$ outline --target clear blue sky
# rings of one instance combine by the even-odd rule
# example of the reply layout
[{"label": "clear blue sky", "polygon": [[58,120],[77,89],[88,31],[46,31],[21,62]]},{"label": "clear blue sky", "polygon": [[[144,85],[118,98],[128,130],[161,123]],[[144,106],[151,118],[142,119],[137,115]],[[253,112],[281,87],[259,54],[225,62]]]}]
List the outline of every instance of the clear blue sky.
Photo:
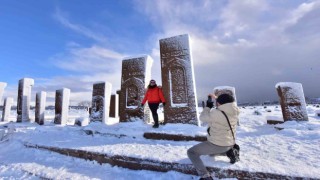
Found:
[{"label": "clear blue sky", "polygon": [[83,100],[90,100],[92,84],[97,81],[110,81],[113,85],[113,92],[120,88],[121,61],[124,57],[145,54],[150,55],[153,59],[152,77],[161,84],[160,73],[159,39],[184,34],[190,34],[195,72],[197,92],[200,99],[205,97],[215,86],[232,86],[236,88],[237,100],[242,101],[255,101],[278,100],[274,86],[278,82],[298,82],[303,84],[305,95],[309,97],[320,97],[320,84],[313,79],[319,79],[320,75],[319,61],[320,53],[320,0],[283,0],[236,1],[186,0],[102,0],[84,1],[80,0],[30,1],[19,1],[3,0],[0,4],[0,82],[7,82],[4,97],[17,97],[18,80],[27,77],[35,79],[35,85],[33,89],[33,98],[35,92],[42,91],[48,92],[48,101],[53,101],[55,90],[65,87],[71,89],[71,102],[75,103]]}]

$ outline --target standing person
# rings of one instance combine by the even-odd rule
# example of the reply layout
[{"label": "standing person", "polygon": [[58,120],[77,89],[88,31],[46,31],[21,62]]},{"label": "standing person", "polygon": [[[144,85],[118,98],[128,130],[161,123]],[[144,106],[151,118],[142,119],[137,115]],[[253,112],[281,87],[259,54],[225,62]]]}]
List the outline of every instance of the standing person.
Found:
[{"label": "standing person", "polygon": [[[192,147],[188,149],[187,153],[189,158],[192,162],[196,169],[198,173],[201,177],[200,180],[211,180],[212,178],[210,174],[204,165],[200,157],[202,155],[213,155],[225,153],[232,148],[235,143],[236,129],[239,115],[240,111],[236,104],[234,99],[231,95],[225,94],[221,94],[216,100],[217,109],[211,109],[212,105],[207,103],[207,107],[204,108],[200,115],[200,121],[208,123],[208,127],[207,131],[208,133],[207,137],[207,141],[203,142]],[[233,133],[231,131],[226,117],[228,117]],[[213,99],[217,98],[213,95],[209,95]],[[225,112],[226,116],[222,113]]]},{"label": "standing person", "polygon": [[161,101],[164,107],[166,102],[163,95],[162,88],[159,88],[157,85],[155,80],[151,80],[148,86],[147,91],[145,94],[145,96],[141,104],[143,107],[147,100],[150,109],[152,113],[153,118],[155,123],[153,126],[153,128],[158,128],[159,126],[159,121],[157,111],[160,102],[161,104]]}]

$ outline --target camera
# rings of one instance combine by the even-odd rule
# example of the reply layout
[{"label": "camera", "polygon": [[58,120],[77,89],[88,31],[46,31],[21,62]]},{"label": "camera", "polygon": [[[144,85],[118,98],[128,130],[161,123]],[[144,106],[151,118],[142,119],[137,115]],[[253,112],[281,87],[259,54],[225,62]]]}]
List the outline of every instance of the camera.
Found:
[{"label": "camera", "polygon": [[208,98],[206,102],[206,107],[211,108],[213,108],[214,104],[214,103],[211,96],[208,96]]}]

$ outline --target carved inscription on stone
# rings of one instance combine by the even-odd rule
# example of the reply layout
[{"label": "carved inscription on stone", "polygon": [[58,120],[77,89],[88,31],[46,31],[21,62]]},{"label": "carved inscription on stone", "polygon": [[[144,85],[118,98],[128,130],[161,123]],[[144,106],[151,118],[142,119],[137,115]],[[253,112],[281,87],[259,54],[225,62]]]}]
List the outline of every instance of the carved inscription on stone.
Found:
[{"label": "carved inscription on stone", "polygon": [[[172,68],[172,71],[170,71],[171,87],[170,89],[172,94],[172,103],[175,104],[186,104],[187,102],[187,95],[186,82],[186,78],[184,69],[181,67]],[[175,91],[172,91],[173,90]]]},{"label": "carved inscription on stone", "polygon": [[198,118],[196,98],[196,92],[194,79],[194,75],[192,63],[192,59],[190,54],[189,39],[189,35],[182,35],[173,37],[160,40],[161,72],[162,70],[162,85],[164,96],[167,100],[167,104],[164,108],[164,119],[165,123],[180,123],[199,124]]},{"label": "carved inscription on stone", "polygon": [[105,84],[103,83],[97,83],[93,85],[92,105],[92,108],[90,118],[91,121],[102,121],[103,117],[104,103],[104,99],[105,93],[104,95],[105,88]]},{"label": "carved inscription on stone", "polygon": [[119,95],[119,104],[120,122],[134,121],[139,120],[144,120],[144,113],[143,109],[140,105],[144,96],[146,86],[146,82],[149,82],[151,75],[151,69],[152,59],[148,56],[139,57],[124,59],[122,63],[121,89]]},{"label": "carved inscription on stone", "polygon": [[298,83],[278,83],[276,86],[277,92],[279,96],[283,115],[284,121],[293,120],[308,120],[308,118],[304,96],[302,85]]}]

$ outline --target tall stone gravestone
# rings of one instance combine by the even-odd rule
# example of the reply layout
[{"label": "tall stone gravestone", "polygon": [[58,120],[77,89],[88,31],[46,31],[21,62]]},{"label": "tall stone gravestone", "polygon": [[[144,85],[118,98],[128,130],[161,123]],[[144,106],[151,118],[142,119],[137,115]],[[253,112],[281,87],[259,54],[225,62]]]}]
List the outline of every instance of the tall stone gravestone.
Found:
[{"label": "tall stone gravestone", "polygon": [[106,124],[108,122],[110,105],[110,99],[112,86],[111,83],[105,82],[98,82],[94,84],[93,85],[92,104],[92,108],[90,118],[91,121],[100,121]]},{"label": "tall stone gravestone", "polygon": [[119,116],[119,95],[117,94],[113,94],[112,96],[111,94],[110,107],[109,117],[118,118]]},{"label": "tall stone gravestone", "polygon": [[180,35],[178,36],[162,39],[160,41],[161,68],[162,74],[162,86],[165,98],[167,102],[164,108],[164,123],[179,123],[198,124],[199,126],[198,116],[197,99],[196,94],[194,73],[190,47],[189,44],[189,35]]},{"label": "tall stone gravestone", "polygon": [[36,98],[35,115],[35,122],[39,124],[39,125],[43,125],[45,120],[45,112],[46,96],[46,92],[41,91],[36,94]]},{"label": "tall stone gravestone", "polygon": [[222,94],[228,94],[232,96],[234,96],[232,97],[236,100],[234,101],[237,102],[236,98],[235,89],[234,87],[226,86],[218,86],[214,88],[213,91],[214,95],[217,97]]},{"label": "tall stone gravestone", "polygon": [[66,88],[62,88],[64,89],[56,90],[55,103],[55,114],[54,123],[57,124],[66,125],[68,118],[69,107],[70,99],[70,89]]},{"label": "tall stone gravestone", "polygon": [[283,117],[284,121],[294,120],[301,121],[308,120],[307,110],[306,109],[306,104],[303,89],[302,84],[298,83],[288,82],[281,82],[276,84],[276,89],[280,100],[280,104],[282,109]]},{"label": "tall stone gravestone", "polygon": [[151,68],[153,60],[148,56],[139,56],[141,57],[136,57],[124,59],[122,63],[121,91],[119,95],[120,101],[119,100],[120,109],[119,107],[120,118],[120,122],[124,122],[140,120],[144,120],[144,111],[140,105],[144,97],[145,89],[147,85],[151,79]]},{"label": "tall stone gravestone", "polygon": [[4,90],[7,85],[7,83],[1,82],[0,83],[0,102],[1,104],[3,94],[4,92]]},{"label": "tall stone gravestone", "polygon": [[34,80],[30,78],[24,78],[20,80],[19,81],[18,93],[17,108],[17,122],[19,122],[30,121],[29,112],[30,109],[31,93],[32,86],[34,85]]},{"label": "tall stone gravestone", "polygon": [[13,104],[13,98],[11,97],[7,97],[4,101],[4,105],[2,115],[2,121],[4,121],[8,122],[10,117],[11,108]]}]

